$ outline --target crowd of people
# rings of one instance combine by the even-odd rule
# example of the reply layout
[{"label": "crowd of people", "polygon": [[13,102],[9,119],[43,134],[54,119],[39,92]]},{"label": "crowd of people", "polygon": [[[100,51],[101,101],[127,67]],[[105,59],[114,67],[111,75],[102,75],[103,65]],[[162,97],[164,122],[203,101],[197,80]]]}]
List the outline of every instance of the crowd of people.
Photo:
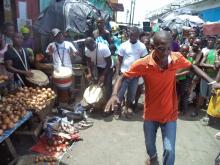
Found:
[{"label": "crowd of people", "polygon": [[[212,89],[219,88],[220,73],[219,69],[220,65],[219,59],[220,51],[220,39],[216,36],[203,36],[193,29],[189,31],[188,36],[180,38],[177,30],[166,27],[158,32],[144,32],[136,27],[129,27],[123,37],[119,35],[119,31],[109,31],[105,29],[105,20],[101,17],[96,20],[97,27],[92,36],[85,37],[85,55],[87,63],[87,80],[100,85],[104,90],[104,96],[102,110],[105,116],[114,112],[114,117],[118,119],[122,117],[130,119],[136,110],[138,101],[142,93],[145,93],[144,114],[144,132],[147,152],[150,158],[148,164],[157,161],[157,152],[155,144],[157,129],[160,127],[162,131],[164,150],[163,158],[164,164],[170,165],[174,164],[175,156],[176,122],[178,115],[185,115],[189,109],[189,103],[196,102],[194,110],[189,116],[196,117],[199,113],[201,108],[207,106],[212,93]],[[0,55],[4,60],[4,64],[1,64],[1,71],[9,75],[13,73],[14,78],[13,82],[20,85],[25,85],[26,77],[31,77],[30,67],[34,67],[34,60],[33,56],[34,42],[30,35],[30,29],[23,27],[20,32],[16,32],[13,24],[6,23],[4,26],[1,36],[0,45]],[[79,53],[73,43],[65,40],[64,33],[55,27],[50,31],[54,40],[47,47],[45,52],[51,60],[55,71],[62,67],[68,67],[72,70],[71,56],[77,56]],[[113,89],[113,80],[116,81]],[[70,96],[73,93],[69,92]]]}]

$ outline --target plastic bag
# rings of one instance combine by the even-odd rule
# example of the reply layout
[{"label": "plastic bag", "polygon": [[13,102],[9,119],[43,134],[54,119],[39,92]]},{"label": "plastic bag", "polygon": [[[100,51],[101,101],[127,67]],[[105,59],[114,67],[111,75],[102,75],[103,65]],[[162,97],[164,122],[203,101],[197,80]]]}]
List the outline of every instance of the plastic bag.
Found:
[{"label": "plastic bag", "polygon": [[220,90],[219,90],[215,92],[217,93],[216,94],[212,96],[209,103],[207,112],[208,114],[209,115],[213,117],[220,118]]},{"label": "plastic bag", "polygon": [[73,107],[59,107],[57,108],[60,115],[63,115],[61,116],[66,117],[71,120],[80,120],[85,119],[85,109],[80,103],[76,103]]}]

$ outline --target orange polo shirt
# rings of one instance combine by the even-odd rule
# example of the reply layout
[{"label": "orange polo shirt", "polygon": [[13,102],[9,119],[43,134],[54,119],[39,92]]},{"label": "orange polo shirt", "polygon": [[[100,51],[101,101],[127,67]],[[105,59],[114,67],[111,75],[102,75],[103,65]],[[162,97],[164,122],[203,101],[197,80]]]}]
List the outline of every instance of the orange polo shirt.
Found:
[{"label": "orange polo shirt", "polygon": [[144,115],[144,120],[152,121],[156,121],[161,123],[165,123],[169,121],[176,121],[178,114],[178,106],[176,90],[176,70],[183,68],[187,68],[191,66],[191,63],[180,54],[181,53],[173,52],[171,53],[170,58],[171,61],[166,70],[161,70],[152,57],[154,52],[151,53],[151,54],[143,58],[138,60],[133,63],[128,71],[124,73],[124,76],[128,78],[133,77],[142,76],[144,80],[145,84],[145,92]]}]

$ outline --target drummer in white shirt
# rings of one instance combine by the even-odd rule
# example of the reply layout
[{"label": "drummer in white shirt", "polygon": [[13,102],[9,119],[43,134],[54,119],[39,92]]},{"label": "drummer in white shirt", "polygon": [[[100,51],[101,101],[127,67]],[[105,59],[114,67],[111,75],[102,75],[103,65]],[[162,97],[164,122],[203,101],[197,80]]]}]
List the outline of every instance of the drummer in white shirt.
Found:
[{"label": "drummer in white shirt", "polygon": [[112,91],[112,81],[113,71],[111,67],[112,63],[111,58],[111,53],[109,48],[108,45],[107,45],[103,43],[96,43],[94,39],[90,37],[87,37],[85,41],[85,54],[87,58],[88,70],[89,74],[87,75],[87,79],[98,83],[99,85],[104,87],[105,89],[105,101],[106,101],[110,98]]},{"label": "drummer in white shirt", "polygon": [[47,53],[53,57],[53,63],[54,69],[56,69],[58,70],[60,66],[71,68],[72,70],[72,65],[70,55],[75,55],[77,52],[76,48],[74,46],[71,42],[67,41],[64,41],[64,37],[62,31],[59,29],[55,28],[51,31],[54,38],[54,42],[50,43],[47,48],[46,50],[46,54]]},{"label": "drummer in white shirt", "polygon": [[[71,57],[69,56],[73,56],[77,54],[77,50],[76,49],[72,43],[68,41],[64,41],[64,37],[62,31],[59,29],[55,28],[51,31],[54,38],[54,42],[51,43],[47,46],[46,53],[48,53],[50,57],[51,55],[53,59],[54,72],[59,73],[60,76],[62,76],[62,74],[67,74],[62,71],[65,70],[69,72],[70,70],[72,73],[72,68]],[[68,98],[65,100],[69,100],[67,101],[70,102],[72,94],[72,90],[71,86],[68,85],[68,87],[65,87],[65,90],[61,88],[59,91],[66,91],[67,88],[68,90],[69,95]]]}]

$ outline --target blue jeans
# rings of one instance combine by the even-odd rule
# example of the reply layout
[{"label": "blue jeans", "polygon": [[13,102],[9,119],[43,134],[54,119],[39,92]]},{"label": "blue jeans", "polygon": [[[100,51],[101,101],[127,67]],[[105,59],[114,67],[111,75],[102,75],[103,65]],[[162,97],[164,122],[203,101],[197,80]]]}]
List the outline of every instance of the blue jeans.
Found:
[{"label": "blue jeans", "polygon": [[211,97],[211,93],[212,87],[209,85],[208,84],[205,80],[201,79],[200,84],[200,96],[205,97],[203,98],[209,99]]},{"label": "blue jeans", "polygon": [[124,78],[122,82],[121,88],[119,90],[119,94],[118,94],[120,102],[123,100],[126,90],[127,90],[127,96],[126,101],[130,103],[133,103],[134,99],[135,98],[138,84],[138,78],[134,77],[135,78]]},{"label": "blue jeans", "polygon": [[156,136],[157,130],[159,127],[161,128],[163,144],[163,165],[174,165],[175,155],[175,150],[176,132],[176,121],[168,122],[164,124],[158,123],[160,122],[150,121],[144,121],[144,124],[143,129],[144,127],[145,143],[147,152],[150,158],[153,158],[157,156],[157,152],[155,142],[156,144]]}]

